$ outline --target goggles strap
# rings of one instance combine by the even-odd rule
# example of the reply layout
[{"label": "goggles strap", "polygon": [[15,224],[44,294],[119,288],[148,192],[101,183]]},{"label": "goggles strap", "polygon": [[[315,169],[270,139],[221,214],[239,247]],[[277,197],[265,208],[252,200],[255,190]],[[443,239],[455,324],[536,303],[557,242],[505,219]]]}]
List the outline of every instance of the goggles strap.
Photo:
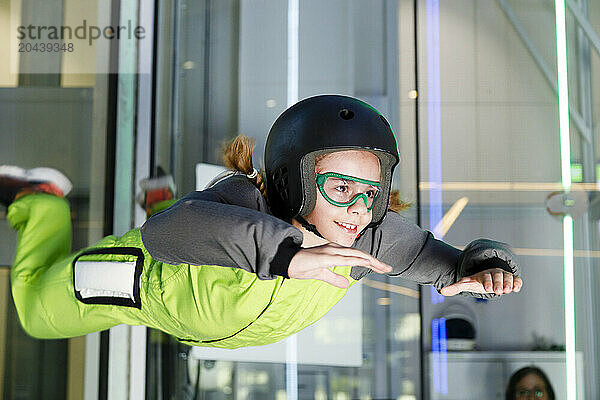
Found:
[{"label": "goggles strap", "polygon": [[309,222],[305,220],[302,216],[298,215],[294,217],[298,222],[300,222],[303,227],[310,232],[314,233],[316,235],[321,238],[324,238],[318,231],[315,225],[310,224]]}]

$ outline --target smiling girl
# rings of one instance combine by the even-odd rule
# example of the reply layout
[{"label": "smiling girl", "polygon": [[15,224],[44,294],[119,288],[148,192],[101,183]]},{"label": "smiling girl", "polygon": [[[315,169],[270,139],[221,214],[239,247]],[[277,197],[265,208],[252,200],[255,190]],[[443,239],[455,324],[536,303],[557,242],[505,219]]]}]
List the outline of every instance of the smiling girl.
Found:
[{"label": "smiling girl", "polygon": [[347,96],[325,95],[305,99],[284,112],[275,122],[269,134],[265,150],[265,177],[251,167],[253,144],[245,137],[237,137],[225,151],[225,162],[233,171],[203,191],[193,192],[120,238],[109,236],[95,246],[69,256],[70,228],[68,205],[60,196],[69,190],[59,175],[0,167],[2,195],[8,206],[8,220],[19,232],[19,242],[12,272],[12,290],[21,323],[30,335],[43,338],[72,337],[103,329],[122,323],[148,326],[162,330],[189,344],[232,348],[276,342],[317,321],[345,295],[347,288],[372,271],[435,286],[444,295],[466,294],[488,298],[520,290],[522,284],[513,255],[505,244],[483,239],[475,240],[462,251],[443,242],[388,209],[393,171],[399,160],[394,134],[384,116],[362,101]]}]

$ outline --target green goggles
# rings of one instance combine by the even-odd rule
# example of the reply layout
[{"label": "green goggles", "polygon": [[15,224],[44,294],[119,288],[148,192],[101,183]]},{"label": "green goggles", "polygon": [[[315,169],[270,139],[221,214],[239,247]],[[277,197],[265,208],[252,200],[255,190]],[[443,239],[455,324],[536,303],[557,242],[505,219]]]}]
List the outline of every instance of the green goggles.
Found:
[{"label": "green goggles", "polygon": [[369,211],[373,209],[376,200],[381,194],[380,182],[372,181],[331,172],[322,174],[316,173],[316,182],[320,192],[327,201],[336,206],[343,207],[347,207],[356,203],[359,199],[363,199],[366,206]]}]

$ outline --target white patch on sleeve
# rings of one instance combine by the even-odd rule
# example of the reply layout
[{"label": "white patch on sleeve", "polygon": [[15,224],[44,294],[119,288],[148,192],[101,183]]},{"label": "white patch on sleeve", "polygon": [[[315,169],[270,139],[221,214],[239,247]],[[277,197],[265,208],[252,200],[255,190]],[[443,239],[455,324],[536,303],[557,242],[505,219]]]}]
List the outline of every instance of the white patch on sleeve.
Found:
[{"label": "white patch on sleeve", "polygon": [[75,289],[80,292],[81,298],[98,297],[116,297],[134,299],[134,282],[136,262],[90,261],[81,261],[77,260],[74,267],[75,281]]}]

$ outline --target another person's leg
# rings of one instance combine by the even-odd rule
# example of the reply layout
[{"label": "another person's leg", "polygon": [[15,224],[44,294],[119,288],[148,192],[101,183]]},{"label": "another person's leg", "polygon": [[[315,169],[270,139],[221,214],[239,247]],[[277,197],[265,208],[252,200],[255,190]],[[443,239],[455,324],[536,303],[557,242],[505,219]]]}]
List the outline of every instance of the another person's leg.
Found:
[{"label": "another person's leg", "polygon": [[140,181],[139,184],[142,191],[136,199],[138,203],[146,212],[147,218],[173,205],[178,200],[175,198],[176,188],[172,176],[164,171],[161,167],[157,167],[157,171],[151,176]]}]

